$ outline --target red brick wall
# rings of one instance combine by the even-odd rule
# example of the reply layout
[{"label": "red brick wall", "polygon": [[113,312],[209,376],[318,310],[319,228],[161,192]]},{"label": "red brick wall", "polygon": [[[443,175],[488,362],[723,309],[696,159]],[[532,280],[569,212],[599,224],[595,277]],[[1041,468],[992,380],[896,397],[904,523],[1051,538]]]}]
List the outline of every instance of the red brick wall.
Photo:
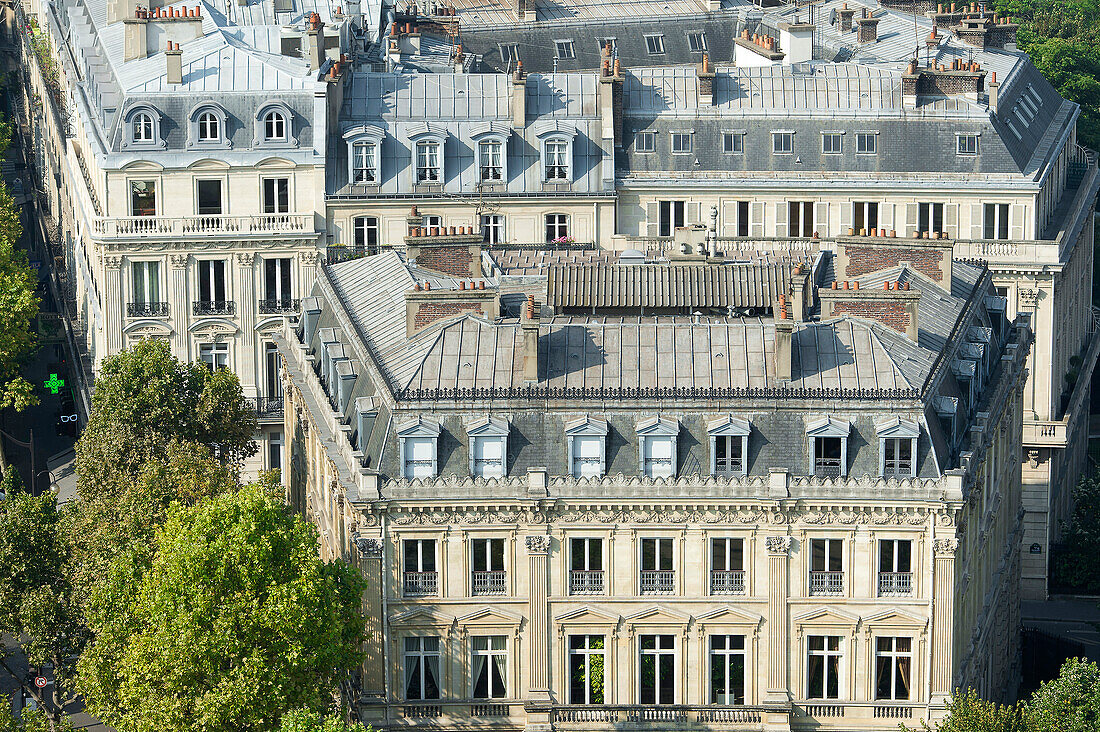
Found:
[{"label": "red brick wall", "polygon": [[909,325],[909,317],[904,304],[897,302],[886,302],[864,301],[838,301],[833,303],[832,312],[834,317],[849,315],[878,321],[891,328],[905,334]]},{"label": "red brick wall", "polygon": [[937,282],[943,282],[944,276],[942,265],[945,250],[929,248],[892,248],[887,245],[865,246],[846,245],[845,249],[848,259],[846,271],[838,277],[844,279],[857,277],[870,273],[898,266],[902,261],[909,262],[913,268]]},{"label": "red brick wall", "polygon": [[454,276],[467,278],[472,276],[471,270],[472,258],[470,246],[444,246],[442,247],[422,247],[417,254],[416,261],[418,266]]},{"label": "red brick wall", "polygon": [[478,302],[421,302],[414,318],[414,328],[418,330],[438,320],[455,316],[465,312],[483,314],[482,305]]}]

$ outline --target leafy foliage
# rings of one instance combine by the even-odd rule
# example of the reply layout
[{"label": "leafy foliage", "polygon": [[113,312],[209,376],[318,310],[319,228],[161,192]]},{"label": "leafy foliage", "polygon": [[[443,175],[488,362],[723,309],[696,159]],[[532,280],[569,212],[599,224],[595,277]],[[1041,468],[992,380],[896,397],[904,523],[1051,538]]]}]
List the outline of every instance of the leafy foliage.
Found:
[{"label": "leafy foliage", "polygon": [[993,0],[988,6],[1021,22],[1017,45],[1031,56],[1033,63],[1051,82],[1062,96],[1081,105],[1081,116],[1079,124],[1079,140],[1092,149],[1100,149],[1100,0]]},{"label": "leafy foliage", "polygon": [[67,571],[69,551],[63,535],[55,498],[52,492],[36,497],[16,489],[0,502],[0,631],[20,639],[20,646],[32,665],[53,664],[55,671],[54,693],[45,701],[42,692],[28,687],[53,719],[58,718],[64,695],[63,691],[73,671],[72,660],[83,647],[85,636],[78,612],[72,603]]},{"label": "leafy foliage", "polygon": [[41,710],[24,709],[18,718],[14,716],[10,704],[0,704],[0,732],[72,732],[73,727],[70,720],[66,717],[56,721],[52,724]]},{"label": "leafy foliage", "polygon": [[93,713],[122,732],[155,732],[202,729],[206,732],[259,732],[274,729],[287,711],[301,708],[318,713],[330,706],[333,687],[343,671],[361,663],[364,623],[359,606],[364,583],[355,569],[341,562],[327,564],[318,559],[316,529],[283,507],[281,500],[260,486],[250,486],[189,507],[173,506],[152,547],[136,545],[112,562],[106,579],[94,591],[87,618],[96,637],[79,662],[78,685]]},{"label": "leafy foliage", "polygon": [[[300,708],[288,712],[281,718],[278,732],[346,732],[352,728],[345,721],[342,715],[335,713],[324,715],[307,708]],[[369,728],[366,732],[372,732]],[[1,727],[0,732],[4,732]]]},{"label": "leafy foliage", "polygon": [[1095,560],[1100,554],[1100,481],[1095,477],[1084,476],[1073,491],[1074,510],[1070,520],[1063,533],[1062,546],[1052,557],[1052,586],[1090,593],[1100,592],[1100,565]]},{"label": "leafy foliage", "polygon": [[1033,695],[1028,706],[1034,730],[1047,732],[1093,732],[1100,727],[1100,670],[1096,663],[1087,662],[1083,659],[1069,659],[1063,665],[1057,678],[1041,686]]},{"label": "leafy foliage", "polygon": [[37,280],[29,265],[26,252],[18,247],[22,231],[19,211],[6,185],[0,183],[0,408],[12,407],[19,411],[38,403],[31,384],[20,374],[20,367],[35,350],[36,340],[31,327],[39,308],[39,299],[36,292]]},{"label": "leafy foliage", "polygon": [[[947,718],[934,728],[922,721],[922,730],[934,729],[938,732],[1033,732],[1024,706],[1019,704],[1014,706],[1001,705],[981,699],[974,690],[970,689],[952,697]],[[910,729],[901,724],[902,731]]]}]

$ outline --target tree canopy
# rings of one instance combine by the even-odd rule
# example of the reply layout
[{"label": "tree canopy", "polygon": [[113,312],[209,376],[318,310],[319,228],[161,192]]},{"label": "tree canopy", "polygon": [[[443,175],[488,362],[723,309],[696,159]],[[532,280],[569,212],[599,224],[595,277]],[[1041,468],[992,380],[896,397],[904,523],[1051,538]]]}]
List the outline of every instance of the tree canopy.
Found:
[{"label": "tree canopy", "polygon": [[6,185],[0,182],[0,408],[13,407],[19,411],[38,403],[32,386],[20,373],[21,365],[36,349],[36,339],[31,325],[39,310],[39,298],[36,291],[37,279],[29,264],[26,253],[19,245],[22,232],[20,213]]},{"label": "tree canopy", "polygon": [[114,561],[106,578],[94,591],[87,618],[96,638],[79,661],[78,686],[92,712],[121,732],[202,730],[206,732],[266,732],[277,727],[286,711],[302,708],[320,714],[332,703],[332,690],[343,673],[361,663],[364,626],[360,599],[364,583],[355,569],[341,562],[325,563],[317,556],[317,531],[261,486],[253,485],[190,506],[174,505],[150,549],[134,547]]}]

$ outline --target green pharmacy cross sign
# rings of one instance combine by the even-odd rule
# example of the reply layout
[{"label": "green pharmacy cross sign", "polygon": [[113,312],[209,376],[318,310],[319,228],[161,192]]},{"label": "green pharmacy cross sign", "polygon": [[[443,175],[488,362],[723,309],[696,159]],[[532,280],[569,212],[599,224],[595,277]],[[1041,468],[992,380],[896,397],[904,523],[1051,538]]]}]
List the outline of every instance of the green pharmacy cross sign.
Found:
[{"label": "green pharmacy cross sign", "polygon": [[65,383],[63,379],[59,379],[56,373],[51,373],[50,378],[44,382],[44,386],[50,390],[51,394],[58,394],[61,387],[63,387]]}]

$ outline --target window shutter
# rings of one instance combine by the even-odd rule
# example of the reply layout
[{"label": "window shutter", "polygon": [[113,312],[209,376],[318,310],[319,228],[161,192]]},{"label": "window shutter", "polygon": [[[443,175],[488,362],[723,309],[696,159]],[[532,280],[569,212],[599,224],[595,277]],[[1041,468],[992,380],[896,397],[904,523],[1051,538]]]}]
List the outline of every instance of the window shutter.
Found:
[{"label": "window shutter", "polygon": [[895,205],[891,203],[880,203],[879,210],[878,229],[883,229],[890,230],[895,229]]},{"label": "window shutter", "polygon": [[689,201],[685,203],[685,224],[689,226],[701,223],[701,203]]},{"label": "window shutter", "polygon": [[716,475],[716,443],[718,438],[712,435],[710,437],[710,475]]},{"label": "window shutter", "polygon": [[1009,235],[1010,239],[1017,240],[1024,239],[1025,207],[1021,204],[1010,204],[1010,213],[1009,224],[1010,222]]},{"label": "window shutter", "polygon": [[958,224],[958,212],[959,214],[958,204],[949,203],[944,205],[944,224],[948,237],[953,240],[958,238],[959,227]]},{"label": "window shutter", "polygon": [[468,452],[468,468],[471,476],[477,476],[476,468],[477,460],[481,455],[483,447],[483,440],[476,437],[471,437],[469,441]]},{"label": "window shutter", "polygon": [[849,202],[850,203],[842,203],[840,207],[840,235],[844,236],[848,235],[848,229],[852,227],[852,208],[854,204]]},{"label": "window shutter", "polygon": [[764,236],[764,220],[765,204],[762,202],[752,202],[750,205],[751,218],[750,216],[750,236],[761,238]]},{"label": "window shutter", "polygon": [[979,239],[983,238],[983,208],[981,204],[970,204],[970,235],[971,239]]},{"label": "window shutter", "polygon": [[738,201],[723,201],[721,208],[720,235],[727,237],[733,237],[737,235],[737,223]]},{"label": "window shutter", "polygon": [[824,202],[817,202],[815,205],[815,216],[814,229],[822,238],[826,238],[830,236],[829,221],[829,204]]},{"label": "window shutter", "polygon": [[659,234],[659,202],[651,202],[646,204],[646,235],[650,237],[657,237]]},{"label": "window shutter", "polygon": [[786,200],[775,203],[776,217],[776,222],[775,237],[788,237],[788,222],[789,204]]},{"label": "window shutter", "polygon": [[904,231],[904,237],[911,238],[916,231],[919,224],[919,203],[906,203],[906,221]]}]

